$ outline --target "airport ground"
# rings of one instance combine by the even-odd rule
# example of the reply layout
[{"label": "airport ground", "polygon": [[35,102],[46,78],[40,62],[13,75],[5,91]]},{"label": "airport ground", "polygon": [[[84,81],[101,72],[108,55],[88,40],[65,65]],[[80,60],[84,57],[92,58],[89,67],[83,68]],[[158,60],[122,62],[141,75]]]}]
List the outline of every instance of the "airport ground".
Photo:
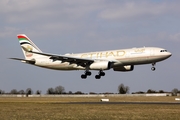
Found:
[{"label": "airport ground", "polygon": [[123,97],[106,97],[111,101],[107,102],[100,102],[101,97],[79,97],[81,98],[70,97],[66,98],[66,97],[47,98],[41,97],[35,98],[21,97],[23,98],[13,97],[9,98],[9,97],[0,98],[0,120],[57,120],[65,119],[72,120],[128,120],[126,119],[134,120],[180,120],[180,101],[175,101],[175,97],[171,96],[163,97],[143,97],[145,96],[137,97],[131,97],[125,96]]}]

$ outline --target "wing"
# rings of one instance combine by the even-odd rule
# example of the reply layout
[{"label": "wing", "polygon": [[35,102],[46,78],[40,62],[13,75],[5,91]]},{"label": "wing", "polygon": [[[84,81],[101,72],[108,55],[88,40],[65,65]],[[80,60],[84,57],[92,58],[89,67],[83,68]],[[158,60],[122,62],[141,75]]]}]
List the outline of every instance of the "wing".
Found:
[{"label": "wing", "polygon": [[69,62],[71,64],[76,64],[80,66],[85,67],[92,64],[93,62],[100,61],[108,61],[112,63],[114,63],[118,62],[117,60],[113,60],[101,59],[91,59],[85,58],[75,57],[64,55],[59,55],[47,53],[39,52],[32,51],[22,46],[23,49],[27,52],[33,53],[49,57],[49,59],[52,59],[54,61],[59,60],[63,62]]},{"label": "wing", "polygon": [[46,53],[35,52],[33,51],[27,51],[29,52],[41,55],[47,56],[54,61],[59,60],[63,62],[69,62],[70,64],[74,64],[73,63],[84,67],[93,63],[95,61],[92,59],[87,59],[75,57],[63,55],[59,55]]}]

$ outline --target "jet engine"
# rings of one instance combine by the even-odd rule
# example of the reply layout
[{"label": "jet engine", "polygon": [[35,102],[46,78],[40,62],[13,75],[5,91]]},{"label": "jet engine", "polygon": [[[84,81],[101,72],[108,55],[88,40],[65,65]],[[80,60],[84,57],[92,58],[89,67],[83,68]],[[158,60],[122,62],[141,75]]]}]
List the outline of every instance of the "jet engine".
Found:
[{"label": "jet engine", "polygon": [[107,70],[111,68],[111,63],[108,61],[100,61],[92,63],[89,67],[91,70]]},{"label": "jet engine", "polygon": [[125,71],[133,71],[134,69],[134,65],[129,65],[125,66],[121,66],[115,67],[112,69],[115,71],[127,72]]}]

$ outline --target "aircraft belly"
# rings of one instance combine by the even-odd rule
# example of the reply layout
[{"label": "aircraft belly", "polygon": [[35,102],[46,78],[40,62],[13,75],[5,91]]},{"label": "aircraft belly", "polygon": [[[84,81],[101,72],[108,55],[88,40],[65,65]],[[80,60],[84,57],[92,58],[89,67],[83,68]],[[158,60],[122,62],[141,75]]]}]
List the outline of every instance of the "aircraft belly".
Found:
[{"label": "aircraft belly", "polygon": [[150,57],[149,56],[148,61],[152,63],[153,62],[157,62],[167,59],[167,57],[165,56],[161,56],[163,55],[159,56],[159,55],[154,56],[156,55]]}]

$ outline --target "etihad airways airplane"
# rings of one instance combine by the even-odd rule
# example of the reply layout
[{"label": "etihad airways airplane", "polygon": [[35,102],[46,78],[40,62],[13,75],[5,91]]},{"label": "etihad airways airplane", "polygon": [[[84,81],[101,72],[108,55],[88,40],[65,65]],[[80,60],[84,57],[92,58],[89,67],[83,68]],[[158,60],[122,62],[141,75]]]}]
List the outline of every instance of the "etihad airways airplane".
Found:
[{"label": "etihad airways airplane", "polygon": [[126,49],[110,50],[106,51],[90,52],[86,53],[70,54],[61,55],[55,54],[45,53],[40,50],[25,34],[21,34],[17,35],[20,44],[25,57],[25,59],[15,58],[11,58],[9,59],[19,60],[22,62],[33,65],[45,68],[57,70],[84,70],[85,72],[81,76],[82,80],[87,78],[87,76],[91,76],[91,74],[90,70],[95,70],[99,71],[97,75],[95,75],[95,79],[99,79],[103,76],[105,76],[105,70],[110,70],[111,68],[115,71],[120,71],[124,72],[127,71],[131,71],[133,70],[135,65],[148,64],[152,64],[152,66],[151,70],[154,71],[156,67],[154,67],[156,63],[164,60],[170,57],[172,54],[165,49],[161,48],[153,47],[146,47],[136,48]]}]

